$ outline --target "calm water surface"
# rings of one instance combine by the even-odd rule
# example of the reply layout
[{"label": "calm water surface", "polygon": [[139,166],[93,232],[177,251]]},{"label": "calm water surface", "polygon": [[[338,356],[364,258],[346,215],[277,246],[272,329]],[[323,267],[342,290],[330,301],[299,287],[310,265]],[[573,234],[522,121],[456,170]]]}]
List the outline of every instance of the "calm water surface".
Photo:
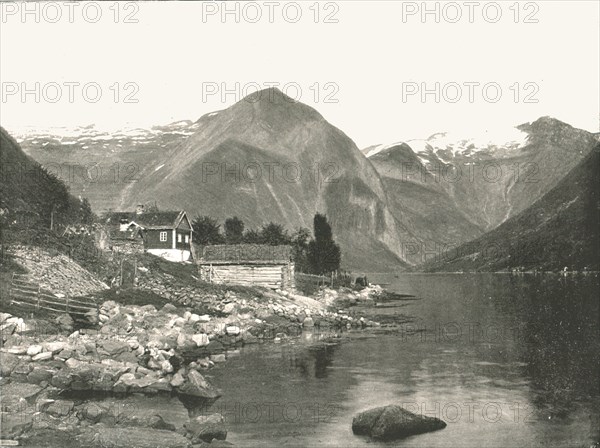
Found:
[{"label": "calm water surface", "polygon": [[[247,347],[231,353],[227,363],[212,371],[212,381],[224,390],[224,394],[209,411],[225,414],[229,429],[228,441],[240,446],[416,447],[453,447],[592,446],[600,440],[599,345],[599,278],[561,279],[557,276],[463,275],[401,275],[397,278],[370,277],[371,281],[390,282],[389,289],[415,296],[376,310],[380,313],[410,318],[410,322],[376,332],[348,332],[336,343],[310,332],[294,342]],[[444,430],[388,443],[375,442],[351,434],[352,416],[362,410],[392,403],[400,404],[411,411],[441,418],[449,424]]]}]

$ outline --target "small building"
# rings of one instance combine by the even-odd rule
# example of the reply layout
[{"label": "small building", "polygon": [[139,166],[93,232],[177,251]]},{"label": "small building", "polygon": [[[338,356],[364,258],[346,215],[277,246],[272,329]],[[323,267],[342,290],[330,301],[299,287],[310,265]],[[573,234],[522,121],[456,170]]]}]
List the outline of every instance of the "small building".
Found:
[{"label": "small building", "polygon": [[162,257],[170,261],[182,262],[190,260],[192,251],[192,236],[193,232],[191,223],[185,211],[171,211],[145,212],[143,206],[138,206],[136,212],[118,212],[110,213],[105,221],[110,237],[111,245],[113,250],[128,253],[143,251]]},{"label": "small building", "polygon": [[245,244],[238,245],[220,245],[204,246],[201,257],[198,261],[200,276],[204,281],[216,283],[231,283],[252,286],[261,286],[273,289],[291,289],[295,288],[294,279],[294,264],[292,260],[292,251],[290,246],[251,245]]}]

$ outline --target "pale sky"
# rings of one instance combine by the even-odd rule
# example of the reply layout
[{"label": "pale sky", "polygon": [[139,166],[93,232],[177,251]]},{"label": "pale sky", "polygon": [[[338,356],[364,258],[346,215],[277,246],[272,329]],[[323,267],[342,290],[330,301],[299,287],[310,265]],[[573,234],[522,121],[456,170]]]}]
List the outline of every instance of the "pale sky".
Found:
[{"label": "pale sky", "polygon": [[[182,119],[196,119],[206,113],[228,107],[246,93],[275,82],[291,96],[316,108],[326,119],[349,135],[359,147],[425,137],[438,131],[473,132],[484,129],[510,127],[548,115],[592,132],[598,132],[600,113],[599,66],[600,44],[599,1],[520,2],[516,9],[513,2],[450,2],[427,2],[427,8],[439,8],[439,23],[434,13],[422,17],[422,2],[320,2],[317,9],[312,2],[251,2],[251,7],[239,2],[239,24],[234,13],[221,17],[223,8],[236,9],[236,1],[206,6],[199,2],[120,3],[117,11],[113,2],[54,3],[48,7],[27,3],[30,13],[22,17],[24,4],[2,3],[0,30],[0,79],[2,86],[0,123],[10,131],[95,124],[102,129],[163,124]],[[39,82],[39,99],[34,92],[22,97],[23,88],[35,91]],[[222,88],[235,91],[239,82],[238,92],[221,97]],[[432,91],[423,101],[419,91],[424,87]],[[92,102],[99,86],[101,93],[97,102]],[[98,6],[103,14],[94,24]],[[137,103],[123,101],[128,93]],[[69,84],[73,90],[73,102],[69,102]],[[127,15],[138,23],[124,23]],[[439,82],[439,103],[434,95]],[[87,85],[87,97],[83,96],[82,85]],[[499,87],[502,95],[493,103]],[[494,23],[498,9],[503,15]],[[338,23],[324,23],[328,17]],[[486,97],[481,89],[487,83]],[[462,97],[456,101],[459,86]]]}]

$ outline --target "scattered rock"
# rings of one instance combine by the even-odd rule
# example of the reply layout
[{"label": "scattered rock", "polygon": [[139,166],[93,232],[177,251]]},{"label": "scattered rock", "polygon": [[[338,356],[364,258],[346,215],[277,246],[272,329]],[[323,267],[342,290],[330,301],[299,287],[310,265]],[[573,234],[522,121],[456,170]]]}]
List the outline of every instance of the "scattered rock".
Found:
[{"label": "scattered rock", "polygon": [[19,356],[9,353],[0,353],[0,374],[2,377],[6,377],[10,376],[14,368],[18,365],[20,361]]},{"label": "scattered rock", "polygon": [[221,395],[220,391],[206,381],[200,373],[192,369],[188,374],[188,381],[178,388],[179,393],[203,398],[212,399],[220,397]]},{"label": "scattered rock", "polygon": [[42,352],[32,357],[32,360],[35,361],[42,361],[52,359],[53,355],[52,352]]},{"label": "scattered rock", "polygon": [[48,352],[50,352],[54,354],[58,353],[65,349],[68,345],[64,342],[57,341],[55,342],[48,342],[44,344],[44,350]]},{"label": "scattered rock", "polygon": [[33,415],[20,412],[18,413],[12,413],[2,412],[0,415],[0,421],[1,435],[2,439],[14,439],[20,436],[25,432],[31,429],[33,425]]},{"label": "scattered rock", "polygon": [[199,334],[194,334],[191,339],[195,342],[198,347],[201,347],[208,346],[210,342],[207,334],[201,333]]},{"label": "scattered rock", "polygon": [[199,416],[184,425],[191,438],[192,443],[205,442],[211,443],[213,439],[222,440],[226,440],[227,432],[225,425],[223,416],[220,414],[213,414],[208,416]]},{"label": "scattered rock", "polygon": [[106,340],[99,340],[98,343],[99,353],[108,355],[114,357],[122,353],[127,352],[131,349],[128,343],[112,339]]},{"label": "scattered rock", "polygon": [[229,335],[239,335],[241,330],[240,329],[238,326],[230,326],[226,327],[226,333]]},{"label": "scattered rock", "polygon": [[185,378],[178,372],[174,374],[170,382],[171,386],[176,387],[178,387],[184,384],[185,382]]},{"label": "scattered rock", "polygon": [[223,306],[223,312],[227,314],[231,314],[236,308],[236,304],[234,303],[229,303]]},{"label": "scattered rock", "polygon": [[29,347],[26,352],[27,355],[32,356],[36,355],[42,352],[44,350],[43,349],[42,345],[33,345]]},{"label": "scattered rock", "polygon": [[48,406],[45,412],[56,417],[61,417],[69,415],[73,411],[74,405],[74,401],[64,400],[56,400]]},{"label": "scattered rock", "polygon": [[29,383],[35,384],[39,384],[43,382],[43,381],[50,382],[53,376],[53,371],[42,367],[34,367],[34,369],[27,375],[27,379]]},{"label": "scattered rock", "polygon": [[188,439],[179,433],[171,431],[148,428],[124,428],[114,427],[107,431],[92,427],[77,438],[81,445],[92,448],[155,448],[159,447],[164,448],[190,448],[190,443]]},{"label": "scattered rock", "polygon": [[226,362],[226,358],[225,354],[216,354],[210,356],[210,360],[215,363],[219,363]]},{"label": "scattered rock", "polygon": [[62,314],[55,319],[55,323],[61,327],[61,329],[66,330],[68,331],[73,329],[74,322],[70,315],[68,314]]}]

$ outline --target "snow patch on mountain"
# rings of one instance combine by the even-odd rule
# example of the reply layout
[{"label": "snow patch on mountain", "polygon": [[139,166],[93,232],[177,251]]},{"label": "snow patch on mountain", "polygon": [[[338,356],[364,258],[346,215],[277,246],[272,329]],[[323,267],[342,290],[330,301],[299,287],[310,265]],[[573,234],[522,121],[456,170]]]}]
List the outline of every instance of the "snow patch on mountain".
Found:
[{"label": "snow patch on mountain", "polygon": [[401,145],[405,142],[400,141],[392,144],[384,144],[378,145],[374,147],[365,153],[365,156],[368,158],[384,150],[391,148],[395,146]]},{"label": "snow patch on mountain", "polygon": [[485,129],[481,132],[470,131],[468,135],[456,132],[442,132],[434,134],[426,139],[413,139],[391,144],[381,144],[370,149],[365,153],[366,157],[371,157],[387,149],[406,143],[416,154],[429,155],[433,154],[442,159],[450,159],[459,156],[472,156],[482,152],[493,153],[499,149],[514,151],[523,147],[527,144],[528,134],[516,128]]}]

